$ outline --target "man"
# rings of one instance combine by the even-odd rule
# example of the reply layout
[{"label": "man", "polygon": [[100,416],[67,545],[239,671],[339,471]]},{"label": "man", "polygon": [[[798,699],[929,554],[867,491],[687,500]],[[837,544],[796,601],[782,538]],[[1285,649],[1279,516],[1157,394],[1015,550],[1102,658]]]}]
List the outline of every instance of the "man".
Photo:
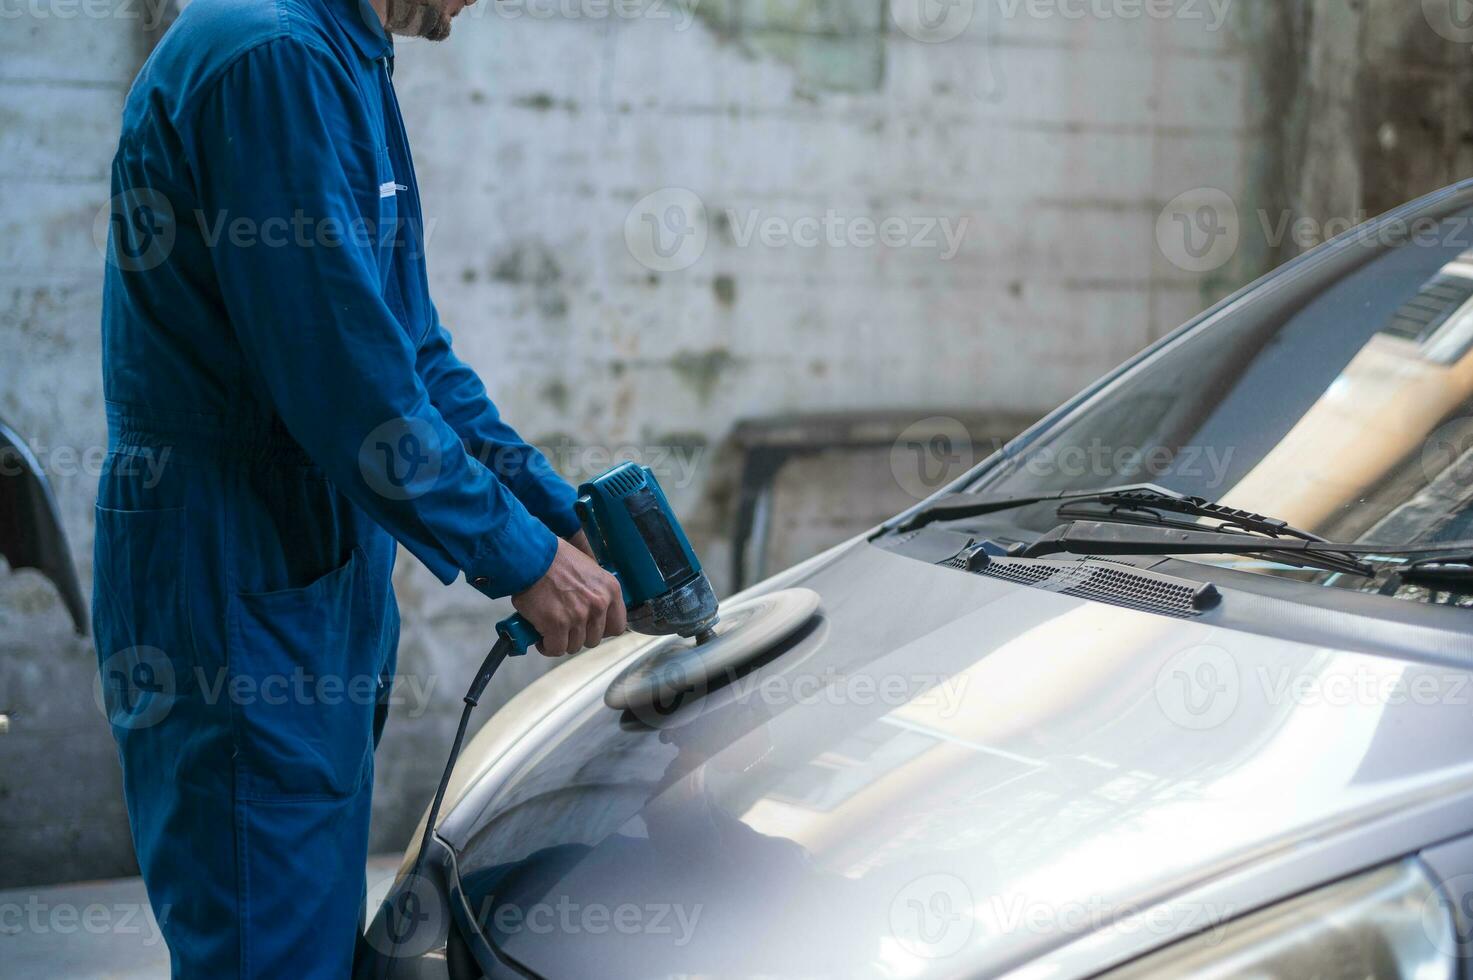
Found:
[{"label": "man", "polygon": [[398,540],[447,584],[463,573],[487,597],[508,597],[542,634],[545,655],[571,653],[625,630],[618,584],[589,558],[573,512],[574,493],[500,417],[475,374],[457,358],[428,294],[419,195],[392,83],[393,49],[386,30],[444,39],[463,0],[194,0],[162,39],[129,93],[112,174],[114,201],[103,319],[103,362],[111,447],[97,506],[94,606],[103,691],[120,752],[134,847],[178,976],[342,977],[348,974],[360,922],[373,764],[395,665],[399,621],[389,582]]}]

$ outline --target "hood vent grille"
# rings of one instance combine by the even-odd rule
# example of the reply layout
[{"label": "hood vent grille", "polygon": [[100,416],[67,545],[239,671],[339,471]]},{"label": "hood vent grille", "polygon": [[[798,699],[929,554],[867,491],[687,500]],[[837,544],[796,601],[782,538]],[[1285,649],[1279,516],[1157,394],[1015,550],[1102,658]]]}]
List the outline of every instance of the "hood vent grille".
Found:
[{"label": "hood vent grille", "polygon": [[1178,618],[1195,618],[1220,603],[1220,592],[1211,584],[1178,579],[1098,560],[1066,562],[997,557],[980,563],[975,556],[965,553],[944,562],[945,566],[1065,595]]}]

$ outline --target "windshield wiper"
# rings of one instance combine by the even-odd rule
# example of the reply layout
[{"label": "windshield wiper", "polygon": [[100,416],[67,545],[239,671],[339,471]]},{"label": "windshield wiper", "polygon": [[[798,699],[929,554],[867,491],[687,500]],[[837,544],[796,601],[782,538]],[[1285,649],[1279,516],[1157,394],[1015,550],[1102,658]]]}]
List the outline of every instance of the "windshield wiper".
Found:
[{"label": "windshield wiper", "polygon": [[1140,492],[1181,500],[1189,498],[1152,484],[1132,484],[1103,490],[1077,491],[1066,490],[1024,495],[990,495],[967,493],[950,494],[921,510],[896,528],[901,532],[915,531],[935,523],[967,519],[1050,502],[1083,502],[1117,494]]},{"label": "windshield wiper", "polygon": [[[1254,553],[1286,564],[1359,575],[1373,574],[1367,565],[1333,547],[1320,552],[1291,555],[1280,549],[1264,549],[1258,546],[1262,538],[1306,542],[1321,542],[1325,539],[1278,519],[1221,504],[1199,497],[1184,495],[1153,484],[1138,484],[1088,491],[1056,491],[1044,494],[999,496],[957,494],[944,498],[916,515],[900,527],[901,531],[915,530],[940,521],[960,520],[1050,502],[1060,502],[1059,516],[1093,516],[1092,508],[1105,508],[1106,514],[1096,520],[1174,529],[1207,531],[1248,537],[1254,543]],[[1166,514],[1217,521],[1216,526],[1200,526],[1189,520],[1174,519]]]},{"label": "windshield wiper", "polygon": [[[1065,551],[1088,554],[1227,554],[1258,555],[1278,563],[1372,577],[1377,573],[1373,567],[1355,556],[1428,556],[1461,552],[1450,557],[1427,559],[1411,567],[1430,568],[1427,575],[1457,576],[1457,558],[1466,558],[1473,567],[1473,542],[1456,542],[1433,546],[1391,547],[1334,543],[1282,520],[1168,490],[1155,484],[1135,484],[1090,491],[1053,491],[1039,494],[1007,495],[950,494],[918,512],[896,529],[905,533],[940,522],[963,520],[1056,501],[1060,517],[1076,516],[1104,507],[1105,515],[1059,526],[1021,553],[1033,557]],[[1189,518],[1204,518],[1218,522],[1215,526],[1198,525]]]},{"label": "windshield wiper", "polygon": [[1259,555],[1292,564],[1304,560],[1318,560],[1330,554],[1354,563],[1354,573],[1373,577],[1376,569],[1354,556],[1433,556],[1409,566],[1426,574],[1454,574],[1454,569],[1463,565],[1473,566],[1472,543],[1465,541],[1402,548],[1363,544],[1348,544],[1298,538],[1269,538],[1240,533],[1170,527],[1148,527],[1091,521],[1077,521],[1060,525],[1022,550],[1023,557],[1041,557],[1061,553],[1085,555],[1199,555],[1216,554]]},{"label": "windshield wiper", "polygon": [[1132,484],[1118,487],[1085,491],[1054,491],[1042,494],[1022,495],[981,495],[962,493],[949,495],[914,515],[897,529],[903,532],[914,531],[934,523],[972,518],[1050,502],[1061,502],[1060,514],[1084,505],[1098,505],[1110,508],[1113,516],[1117,514],[1138,523],[1134,515],[1149,515],[1153,524],[1162,523],[1160,512],[1216,520],[1222,528],[1277,537],[1287,537],[1310,541],[1324,541],[1320,537],[1272,517],[1219,504],[1204,498],[1184,495],[1153,484]]},{"label": "windshield wiper", "polygon": [[1154,486],[1100,492],[1068,501],[1059,511],[1061,516],[1080,506],[1097,505],[1111,508],[1113,516],[1121,516],[1136,520],[1132,515],[1143,515],[1156,520],[1162,511],[1191,517],[1212,519],[1219,522],[1218,530],[1236,529],[1247,533],[1296,538],[1308,541],[1324,541],[1321,537],[1293,526],[1282,520],[1216,503],[1205,498],[1181,495]]},{"label": "windshield wiper", "polygon": [[[1159,488],[1101,492],[1096,496],[1062,504],[1057,513],[1061,517],[1082,518],[1114,523],[1122,523],[1198,531],[1211,531],[1319,542],[1326,540],[1313,533],[1293,526],[1282,520],[1216,503],[1204,498],[1162,493]],[[1366,574],[1366,565],[1337,550],[1314,555],[1265,552],[1263,556],[1289,564],[1360,575]],[[1195,521],[1201,517],[1219,522],[1213,526],[1200,525]],[[1097,512],[1102,509],[1106,512],[1102,518]],[[1184,519],[1173,518],[1172,514],[1181,515]]]}]

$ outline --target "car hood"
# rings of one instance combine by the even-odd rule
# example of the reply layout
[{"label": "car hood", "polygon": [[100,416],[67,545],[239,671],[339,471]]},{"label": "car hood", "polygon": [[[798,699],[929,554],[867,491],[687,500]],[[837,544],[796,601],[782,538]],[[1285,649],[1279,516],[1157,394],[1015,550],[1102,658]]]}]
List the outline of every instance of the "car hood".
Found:
[{"label": "car hood", "polygon": [[1467,670],[1237,631],[1205,618],[1172,618],[938,567],[861,544],[798,578],[822,597],[820,620],[798,644],[736,684],[666,718],[631,718],[604,707],[602,691],[633,650],[557,670],[526,695],[557,707],[487,761],[447,825],[467,903],[500,953],[541,977],[752,976],[928,977],[999,974],[1091,933],[1122,928],[1149,907],[1162,939],[1216,925],[1240,910],[1172,898],[1310,844],[1470,789],[1473,723]]}]

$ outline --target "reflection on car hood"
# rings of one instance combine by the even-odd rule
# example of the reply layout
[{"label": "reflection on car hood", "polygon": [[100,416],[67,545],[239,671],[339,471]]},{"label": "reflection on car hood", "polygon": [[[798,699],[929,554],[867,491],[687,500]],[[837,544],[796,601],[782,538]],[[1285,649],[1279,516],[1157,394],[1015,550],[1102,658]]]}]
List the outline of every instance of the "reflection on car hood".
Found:
[{"label": "reflection on car hood", "polygon": [[1397,810],[1469,787],[1473,721],[1465,671],[1233,632],[1206,622],[1132,611],[941,568],[861,545],[802,581],[822,596],[822,622],[800,645],[731,687],[650,726],[605,708],[598,685],[577,692],[574,720],[523,754],[493,791],[466,798],[478,810],[460,849],[459,868],[469,904],[502,953],[543,977],[751,976],[935,977],[1000,973],[1157,903],[1157,928],[1172,934],[1210,926],[1235,910],[1169,905],[1168,896]]}]

